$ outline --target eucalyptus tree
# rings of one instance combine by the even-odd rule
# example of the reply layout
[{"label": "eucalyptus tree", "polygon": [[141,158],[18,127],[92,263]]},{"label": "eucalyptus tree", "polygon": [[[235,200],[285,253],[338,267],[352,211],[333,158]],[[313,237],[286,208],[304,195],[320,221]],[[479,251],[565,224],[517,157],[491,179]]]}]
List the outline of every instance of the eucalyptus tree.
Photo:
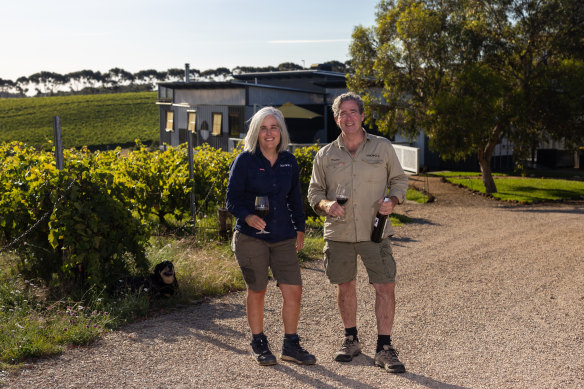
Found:
[{"label": "eucalyptus tree", "polygon": [[376,27],[355,27],[350,48],[352,73],[348,80],[348,87],[364,95],[369,121],[375,123],[384,134],[392,135],[398,132],[414,137],[423,130],[429,138],[431,147],[439,152],[443,158],[461,159],[473,153],[477,155],[487,193],[497,192],[490,168],[490,161],[496,145],[505,137],[513,140],[519,158],[532,144],[546,137],[563,138],[569,146],[583,141],[584,71],[582,50],[583,6],[581,0],[382,0],[377,7]]},{"label": "eucalyptus tree", "polygon": [[[185,78],[185,69],[177,68],[171,68],[167,70],[167,77],[164,81],[183,81]],[[189,77],[190,75],[190,70],[189,68]]]},{"label": "eucalyptus tree", "polygon": [[134,78],[136,83],[149,85],[153,90],[156,86],[156,82],[161,81],[165,79],[167,74],[166,72],[159,72],[153,69],[143,70],[139,71],[134,74]]},{"label": "eucalyptus tree", "polygon": [[71,90],[75,91],[79,91],[85,88],[97,88],[103,85],[104,81],[104,75],[100,72],[86,69],[79,71],[71,72],[65,75],[68,83]]},{"label": "eucalyptus tree", "polygon": [[104,86],[110,88],[121,86],[129,85],[133,84],[134,80],[134,75],[130,72],[118,67],[110,69],[107,73],[104,74]]},{"label": "eucalyptus tree", "polygon": [[300,65],[290,62],[285,62],[278,65],[278,71],[286,71],[303,70],[303,67]]},{"label": "eucalyptus tree", "polygon": [[23,95],[23,91],[21,87],[17,83],[13,81],[8,79],[4,79],[0,78],[0,96],[4,97],[9,96],[19,96]]},{"label": "eucalyptus tree", "polygon": [[200,76],[209,80],[216,81],[223,81],[228,80],[232,78],[232,74],[231,70],[225,67],[219,67],[215,69],[210,69],[200,72]]},{"label": "eucalyptus tree", "polygon": [[28,77],[28,82],[35,85],[39,95],[44,94],[52,94],[56,92],[60,86],[64,85],[65,81],[65,77],[58,73],[50,72],[46,71],[42,71],[33,74]]}]

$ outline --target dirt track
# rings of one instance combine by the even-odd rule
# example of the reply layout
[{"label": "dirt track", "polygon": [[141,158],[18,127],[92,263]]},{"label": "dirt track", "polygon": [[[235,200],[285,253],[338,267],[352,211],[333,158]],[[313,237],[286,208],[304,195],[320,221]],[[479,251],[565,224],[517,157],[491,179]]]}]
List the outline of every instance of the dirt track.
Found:
[{"label": "dirt track", "polygon": [[[365,269],[359,268],[359,329],[365,353],[348,364],[335,363],[331,357],[341,342],[342,326],[336,310],[335,289],[326,281],[320,261],[308,263],[303,272],[304,285],[303,306],[299,331],[305,347],[318,357],[317,365],[304,367],[283,362],[273,367],[258,367],[248,355],[249,344],[243,293],[237,293],[129,326],[105,337],[89,349],[71,349],[62,355],[30,365],[20,375],[6,379],[6,386],[12,388],[73,388],[88,387],[121,388],[252,388],[267,387],[366,388],[389,387],[414,388],[584,388],[584,202],[521,206],[501,203],[432,179],[428,183],[430,192],[437,197],[434,203],[422,205],[407,202],[396,210],[413,218],[415,222],[398,228],[393,239],[394,254],[398,264],[397,311],[393,338],[408,371],[402,375],[391,375],[373,365],[376,332],[373,311],[373,290],[367,283]],[[268,289],[265,327],[275,355],[279,349],[282,332],[279,317],[280,298],[273,283]],[[413,177],[411,183],[425,185],[421,179]]]}]

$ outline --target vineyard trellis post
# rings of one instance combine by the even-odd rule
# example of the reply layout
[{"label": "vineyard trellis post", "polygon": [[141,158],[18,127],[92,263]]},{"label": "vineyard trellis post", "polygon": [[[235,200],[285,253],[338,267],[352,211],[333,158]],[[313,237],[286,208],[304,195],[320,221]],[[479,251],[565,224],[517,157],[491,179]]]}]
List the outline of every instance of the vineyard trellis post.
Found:
[{"label": "vineyard trellis post", "polygon": [[55,152],[55,156],[56,166],[59,170],[63,170],[63,148],[61,132],[61,125],[60,116],[54,116],[53,119],[54,136]]},{"label": "vineyard trellis post", "polygon": [[187,143],[188,153],[189,175],[189,179],[192,184],[191,188],[190,199],[190,205],[191,221],[194,235],[196,232],[196,214],[195,191],[194,170],[193,135],[194,135],[192,131],[187,131]]}]

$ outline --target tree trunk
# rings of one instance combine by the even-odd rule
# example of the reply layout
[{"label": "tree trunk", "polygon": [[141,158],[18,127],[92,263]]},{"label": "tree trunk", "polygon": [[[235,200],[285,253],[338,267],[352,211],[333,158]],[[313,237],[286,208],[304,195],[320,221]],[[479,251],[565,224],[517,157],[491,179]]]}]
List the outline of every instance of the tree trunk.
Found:
[{"label": "tree trunk", "polygon": [[485,188],[486,195],[490,195],[497,192],[496,185],[492,176],[490,165],[491,158],[495,148],[498,143],[500,143],[501,131],[501,127],[497,125],[493,129],[492,135],[487,143],[484,148],[479,147],[478,152],[478,160],[482,174],[482,177]]},{"label": "tree trunk", "polygon": [[491,195],[489,194],[497,193],[497,189],[492,174],[490,167],[490,156],[488,159],[480,157],[480,152],[479,154],[479,164],[481,169],[483,182],[485,187],[486,194]]}]

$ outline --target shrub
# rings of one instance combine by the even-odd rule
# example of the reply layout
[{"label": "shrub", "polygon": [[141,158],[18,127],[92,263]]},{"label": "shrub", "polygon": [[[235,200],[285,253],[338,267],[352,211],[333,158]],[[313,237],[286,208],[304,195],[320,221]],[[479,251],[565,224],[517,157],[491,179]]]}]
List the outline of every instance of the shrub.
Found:
[{"label": "shrub", "polygon": [[69,292],[75,289],[85,289],[91,285],[104,285],[118,274],[127,274],[132,270],[146,270],[145,251],[148,235],[140,221],[133,218],[131,212],[124,203],[111,196],[103,182],[114,179],[95,169],[96,162],[94,156],[85,149],[80,152],[68,151],[65,170],[59,172],[53,164],[49,153],[35,151],[17,142],[0,146],[0,160],[4,168],[0,172],[0,185],[2,192],[0,199],[0,240],[5,244],[16,242],[15,247],[19,257],[18,269],[29,278],[42,279],[46,285]]}]

